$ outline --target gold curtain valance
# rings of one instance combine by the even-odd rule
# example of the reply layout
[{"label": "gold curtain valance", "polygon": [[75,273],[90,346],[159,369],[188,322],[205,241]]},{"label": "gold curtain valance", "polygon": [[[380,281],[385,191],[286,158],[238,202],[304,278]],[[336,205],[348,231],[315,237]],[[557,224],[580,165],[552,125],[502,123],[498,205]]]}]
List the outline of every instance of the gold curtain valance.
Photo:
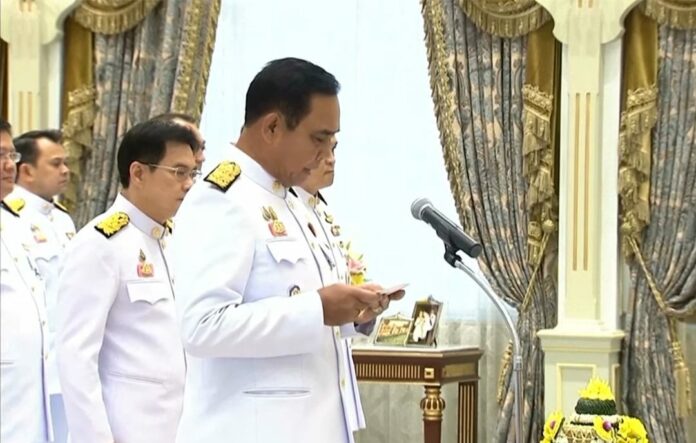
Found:
[{"label": "gold curtain valance", "polygon": [[643,13],[654,20],[661,25],[666,25],[675,28],[684,30],[691,29],[696,29],[696,1],[692,0],[645,0],[640,6]]},{"label": "gold curtain valance", "polygon": [[162,0],[84,0],[74,13],[74,17],[75,21],[92,32],[106,34],[118,34],[127,31],[143,20],[153,8],[159,4]]},{"label": "gold curtain valance", "polygon": [[521,36],[538,29],[551,19],[550,15],[542,6],[537,4],[535,0],[460,0],[460,7],[473,23],[488,33],[499,37],[510,38]]}]

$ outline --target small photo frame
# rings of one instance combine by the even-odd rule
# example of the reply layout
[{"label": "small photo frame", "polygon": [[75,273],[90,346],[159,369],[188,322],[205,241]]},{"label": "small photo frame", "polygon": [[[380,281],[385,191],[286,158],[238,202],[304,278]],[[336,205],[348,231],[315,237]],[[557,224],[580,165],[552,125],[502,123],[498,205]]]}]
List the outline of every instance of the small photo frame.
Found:
[{"label": "small photo frame", "polygon": [[393,316],[382,317],[380,320],[376,330],[376,334],[373,343],[377,345],[402,346],[405,344],[410,332],[412,320],[409,318],[398,314]]},{"label": "small photo frame", "polygon": [[438,326],[441,314],[442,303],[429,296],[427,300],[417,301],[414,306],[412,317],[412,322],[406,343],[407,345],[422,346],[436,346],[436,342]]}]

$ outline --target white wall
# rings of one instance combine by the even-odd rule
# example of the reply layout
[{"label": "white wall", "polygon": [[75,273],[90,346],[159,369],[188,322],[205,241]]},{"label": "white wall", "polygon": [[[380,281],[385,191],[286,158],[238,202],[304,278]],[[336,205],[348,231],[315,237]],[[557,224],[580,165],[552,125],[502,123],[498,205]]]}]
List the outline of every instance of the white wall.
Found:
[{"label": "white wall", "polygon": [[410,314],[414,301],[430,294],[446,303],[444,316],[451,318],[475,318],[480,303],[489,303],[462,273],[449,267],[442,258],[442,245],[431,229],[411,217],[409,209],[414,198],[425,196],[455,221],[456,214],[445,171],[431,99],[422,19],[419,2],[402,0],[294,0],[223,0],[201,128],[206,138],[210,159],[236,139],[243,120],[244,97],[249,82],[265,63],[273,59],[290,56],[308,59],[333,73],[341,83],[341,129],[337,154],[337,177],[334,186],[324,192],[336,217],[359,250],[364,251],[369,277],[386,286],[403,282],[410,283],[407,298],[389,309]]}]

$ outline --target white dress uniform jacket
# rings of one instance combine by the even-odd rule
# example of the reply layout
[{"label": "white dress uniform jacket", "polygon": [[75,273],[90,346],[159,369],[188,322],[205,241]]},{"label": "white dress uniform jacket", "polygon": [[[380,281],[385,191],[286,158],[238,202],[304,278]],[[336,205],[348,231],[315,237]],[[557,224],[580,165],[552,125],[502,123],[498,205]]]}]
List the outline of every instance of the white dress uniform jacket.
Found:
[{"label": "white dress uniform jacket", "polygon": [[75,226],[70,216],[65,208],[53,202],[49,202],[16,184],[14,191],[7,198],[10,207],[18,211],[20,216],[29,225],[33,242],[32,253],[40,274],[46,285],[46,310],[48,318],[48,358],[47,369],[49,394],[59,394],[60,390],[55,359],[54,339],[56,327],[55,308],[57,297],[58,272],[65,248],[75,234]]},{"label": "white dress uniform jacket", "polygon": [[[326,202],[319,192],[316,197],[298,186],[291,191],[301,202],[307,213],[308,223],[313,239],[316,244],[315,250],[320,252],[320,262],[324,270],[324,274],[331,280],[323,282],[327,284],[339,282],[350,284],[350,277],[348,267],[348,260],[341,237],[341,227],[329,211]],[[340,333],[343,339],[339,341],[344,373],[348,382],[346,388],[342,390],[345,415],[352,431],[357,431],[366,427],[352,355],[350,337],[358,335],[353,323],[341,326]],[[375,322],[370,322],[369,324],[359,325],[359,332],[369,335]]]},{"label": "white dress uniform jacket", "polygon": [[111,208],[80,230],[67,249],[59,282],[57,351],[59,373],[72,443],[170,443],[174,441],[181,412],[185,374],[185,360],[176,322],[176,311],[164,243],[167,228],[154,221],[119,194]]},{"label": "white dress uniform jacket", "polygon": [[0,253],[0,416],[0,440],[4,443],[38,443],[52,440],[49,407],[49,397],[46,387],[45,361],[47,357],[45,349],[45,339],[47,332],[44,295],[44,285],[28,252],[32,242],[28,225],[19,219],[19,214],[13,211],[3,202],[0,211],[0,238],[2,243]]},{"label": "white dress uniform jacket", "polygon": [[312,249],[304,210],[295,198],[287,199],[288,191],[256,162],[234,146],[226,162],[222,162],[207,177],[193,186],[177,215],[177,234],[172,245],[177,273],[176,288],[183,341],[188,354],[188,370],[183,414],[177,438],[178,443],[294,443],[345,443],[351,438],[341,393],[347,384],[341,369],[340,337],[336,337],[333,329],[324,325],[322,304],[317,291],[324,285],[317,257]]}]

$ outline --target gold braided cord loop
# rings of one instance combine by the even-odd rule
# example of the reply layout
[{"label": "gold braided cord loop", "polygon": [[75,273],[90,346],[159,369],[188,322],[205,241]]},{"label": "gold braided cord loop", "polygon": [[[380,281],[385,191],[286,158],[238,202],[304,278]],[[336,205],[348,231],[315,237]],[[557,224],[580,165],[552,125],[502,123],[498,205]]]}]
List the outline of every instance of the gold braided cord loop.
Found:
[{"label": "gold braided cord loop", "polygon": [[480,28],[488,33],[499,37],[510,38],[522,36],[539,28],[551,19],[550,14],[534,0],[460,0],[460,7],[469,18]]},{"label": "gold braided cord loop", "polygon": [[95,33],[110,34],[118,34],[126,31],[132,28],[142,21],[162,0],[84,0],[74,12],[74,18],[79,24]]},{"label": "gold braided cord loop", "polygon": [[645,0],[640,6],[643,13],[651,18],[661,25],[665,25],[674,28],[683,30],[696,29],[696,3],[692,0]]}]

